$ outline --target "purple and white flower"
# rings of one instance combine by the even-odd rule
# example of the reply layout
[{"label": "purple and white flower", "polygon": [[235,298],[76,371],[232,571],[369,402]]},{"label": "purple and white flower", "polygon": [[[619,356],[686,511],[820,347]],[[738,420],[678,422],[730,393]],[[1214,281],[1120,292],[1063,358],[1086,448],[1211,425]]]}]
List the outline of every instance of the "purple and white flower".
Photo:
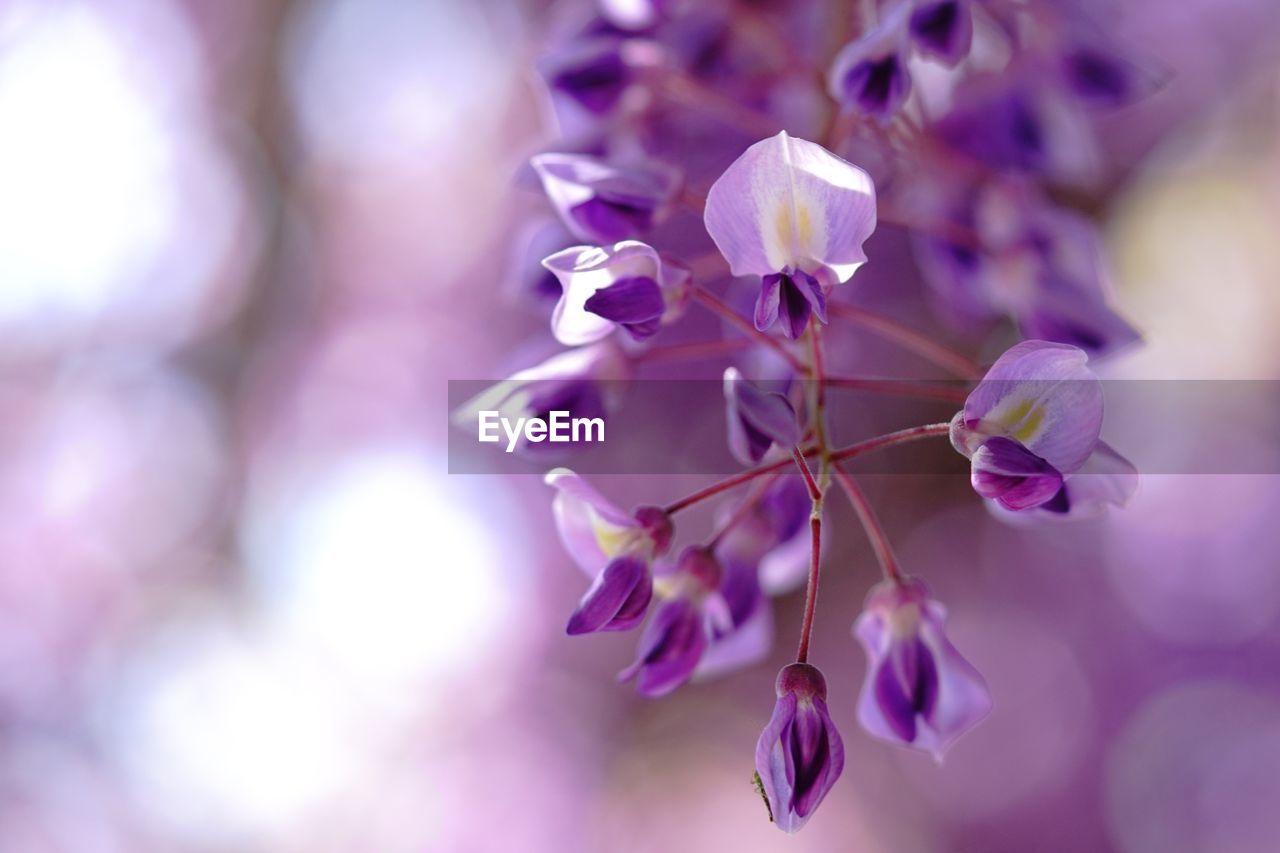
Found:
[{"label": "purple and white flower", "polygon": [[583,240],[595,244],[609,244],[644,235],[670,207],[682,185],[678,170],[654,161],[647,161],[626,165],[617,165],[584,154],[547,153],[533,156],[530,162],[540,178],[547,196],[570,231]]},{"label": "purple and white flower", "polygon": [[954,66],[968,55],[972,44],[973,30],[972,14],[968,0],[917,0],[911,12],[909,23],[909,31],[913,42],[922,54],[936,58],[949,66]]},{"label": "purple and white flower", "polygon": [[658,697],[673,691],[692,677],[713,638],[731,632],[733,625],[729,608],[719,592],[722,570],[714,554],[703,546],[690,546],[680,553],[674,572],[661,575],[655,583],[660,601],[655,607],[653,617],[642,632],[635,661],[619,674],[619,681],[637,680],[636,691],[647,697]]},{"label": "purple and white flower", "polygon": [[985,681],[979,672],[959,654],[945,634],[946,612],[942,605],[930,598],[926,585],[911,578],[904,582],[889,579],[872,588],[863,611],[854,626],[854,634],[866,651],[868,663],[859,701],[858,715],[860,723],[872,736],[930,752],[940,760],[947,748],[990,713],[993,704]]},{"label": "purple and white flower", "polygon": [[843,742],[831,718],[826,703],[827,690],[825,679],[817,668],[806,663],[793,663],[780,670],[776,683],[777,699],[773,713],[758,741],[755,760],[757,773],[774,823],[785,832],[794,833],[804,826],[839,778],[844,764]]},{"label": "purple and white flower", "polygon": [[812,142],[788,136],[785,131],[750,146],[715,182],[708,193],[704,219],[708,232],[728,262],[733,276],[760,276],[761,290],[755,309],[755,326],[765,331],[781,316],[784,333],[794,338],[802,334],[812,313],[826,323],[826,288],[848,280],[867,259],[862,245],[876,226],[875,189],[867,173]]},{"label": "purple and white flower", "polygon": [[907,65],[910,44],[909,19],[913,4],[902,1],[872,31],[845,46],[837,55],[828,74],[827,86],[830,96],[846,108],[874,118],[882,123],[887,123],[907,101],[912,89],[912,81]]},{"label": "purple and white flower", "polygon": [[634,340],[643,341],[657,333],[662,324],[677,316],[688,300],[690,272],[681,264],[661,257],[651,246],[637,241],[623,241],[608,247],[573,246],[545,258],[542,265],[560,281],[562,295],[553,313],[551,327],[557,340],[570,346],[591,343],[607,336],[617,328],[623,328]]},{"label": "purple and white flower", "polygon": [[624,512],[599,493],[584,479],[568,469],[558,467],[547,474],[545,481],[558,490],[552,509],[561,540],[573,558],[593,582],[569,620],[566,632],[573,635],[603,631],[627,631],[643,621],[653,594],[652,561],[669,548],[673,531],[669,517],[658,507],[641,507],[633,515]]},{"label": "purple and white flower", "polygon": [[1042,341],[1025,341],[1009,349],[995,362],[952,421],[951,440],[955,448],[972,461],[972,485],[981,496],[998,501],[1007,510],[1026,510],[1056,499],[1066,477],[1080,470],[1098,446],[1103,416],[1103,395],[1100,382],[1087,366],[1088,354],[1076,347]]},{"label": "purple and white flower", "polygon": [[[604,418],[616,407],[621,386],[631,377],[631,365],[624,352],[612,341],[606,341],[561,352],[534,366],[516,372],[460,406],[452,415],[453,423],[467,429],[474,429],[481,412],[492,411],[512,424],[524,419],[546,420],[551,411],[572,411],[576,417]],[[575,444],[528,443],[522,436],[515,448],[521,452],[556,453],[558,448],[574,448]]]},{"label": "purple and white flower", "polygon": [[762,390],[743,378],[737,368],[729,367],[724,372],[724,388],[729,447],[736,460],[748,465],[758,463],[769,449],[775,445],[787,451],[801,439],[795,411],[787,397],[778,392]]}]

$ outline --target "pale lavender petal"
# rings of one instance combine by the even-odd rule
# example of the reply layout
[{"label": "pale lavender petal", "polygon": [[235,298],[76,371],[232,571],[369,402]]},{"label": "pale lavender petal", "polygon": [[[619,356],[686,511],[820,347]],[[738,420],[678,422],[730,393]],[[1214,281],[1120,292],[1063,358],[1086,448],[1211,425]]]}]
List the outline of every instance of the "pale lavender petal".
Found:
[{"label": "pale lavender petal", "polygon": [[782,394],[762,391],[741,377],[737,369],[732,367],[725,370],[724,379],[729,446],[735,457],[744,464],[752,464],[759,461],[773,443],[785,449],[795,445],[800,438],[794,408]]},{"label": "pale lavender petal", "polygon": [[[1087,366],[1087,354],[1075,347],[1042,341],[1025,341],[1010,349],[998,359],[968,398],[963,411],[964,427],[979,434],[1006,436],[1017,441],[1061,472],[1069,473],[1083,464],[1096,445],[1101,429],[1103,409],[1102,385]],[[966,440],[962,444],[972,450],[974,442]]]},{"label": "pale lavender petal", "polygon": [[717,677],[757,663],[764,659],[772,648],[774,636],[774,623],[772,609],[767,606],[757,606],[748,617],[729,633],[713,639],[703,654],[694,674],[694,680]]},{"label": "pale lavender petal", "polygon": [[705,215],[706,228],[735,275],[767,276],[788,269],[802,269],[813,274],[821,265],[829,268],[840,283],[847,280],[866,259],[862,245],[876,227],[875,189],[867,173],[814,143],[791,137],[784,132],[751,145],[717,180],[708,193]]},{"label": "pale lavender petal", "polygon": [[938,603],[931,601],[926,604],[920,630],[920,640],[930,650],[937,665],[938,691],[937,700],[932,712],[924,715],[923,720],[935,743],[923,745],[939,757],[962,735],[974,727],[992,711],[993,703],[986,681],[974,666],[961,655],[945,634],[945,609]]},{"label": "pale lavender petal", "polygon": [[[543,265],[559,279],[563,288],[563,294],[552,315],[552,331],[560,342],[571,346],[598,341],[617,328],[614,320],[588,308],[588,302],[618,282],[639,279],[651,281],[653,288],[640,287],[649,290],[649,306],[660,318],[666,307],[658,284],[663,278],[663,265],[656,251],[646,244],[636,241],[623,241],[608,247],[577,246],[554,254],[543,260]],[[651,310],[650,315],[635,321],[654,320]]]},{"label": "pale lavender petal", "polygon": [[583,478],[566,468],[556,468],[546,475],[545,482],[558,490],[553,503],[553,512],[560,537],[568,552],[588,576],[594,579],[609,561],[637,537],[640,529],[635,520],[601,495]]},{"label": "pale lavender petal", "polygon": [[798,699],[794,693],[787,693],[777,698],[771,718],[758,739],[755,756],[755,765],[765,793],[773,820],[778,827],[789,834],[799,829],[806,821],[797,817],[791,807],[793,787],[788,772],[788,759],[784,745],[784,737],[793,723]]},{"label": "pale lavender petal", "polygon": [[570,636],[600,631],[624,631],[633,628],[642,621],[652,595],[651,576],[646,561],[634,556],[623,556],[610,561],[587,592],[569,620],[566,631]]},{"label": "pale lavender petal", "polygon": [[1020,332],[1025,336],[1075,346],[1093,355],[1106,355],[1141,340],[1140,333],[1100,298],[1074,289],[1063,288],[1051,289],[1041,288],[1030,303],[1016,317]]},{"label": "pale lavender petal", "polygon": [[680,174],[673,169],[655,162],[615,165],[593,157],[577,154],[549,153],[534,156],[530,161],[541,180],[548,197],[568,228],[583,240],[595,243],[611,243],[633,237],[648,229],[673,200],[680,186]]}]

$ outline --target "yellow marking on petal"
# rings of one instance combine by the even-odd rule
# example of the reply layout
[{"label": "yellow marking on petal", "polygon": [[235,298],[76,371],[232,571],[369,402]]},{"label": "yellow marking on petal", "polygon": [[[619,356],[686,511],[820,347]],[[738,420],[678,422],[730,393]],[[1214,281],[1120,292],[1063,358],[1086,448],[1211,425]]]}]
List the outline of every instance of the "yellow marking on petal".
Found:
[{"label": "yellow marking on petal", "polygon": [[634,538],[636,531],[629,527],[620,527],[604,521],[592,513],[592,527],[596,542],[601,551],[608,557],[612,557],[623,551],[631,542]]},{"label": "yellow marking on petal", "polygon": [[1024,400],[1016,405],[1001,419],[1010,436],[1026,446],[1038,433],[1044,424],[1045,414],[1044,407],[1035,404],[1039,401]]},{"label": "yellow marking on petal", "polygon": [[[783,204],[779,206],[775,222],[776,233],[780,246],[785,247],[787,256],[792,256],[803,251],[810,244],[813,233],[813,218],[807,205],[795,203],[793,212],[791,205]],[[792,265],[799,261],[798,257],[788,257],[786,261]]]}]

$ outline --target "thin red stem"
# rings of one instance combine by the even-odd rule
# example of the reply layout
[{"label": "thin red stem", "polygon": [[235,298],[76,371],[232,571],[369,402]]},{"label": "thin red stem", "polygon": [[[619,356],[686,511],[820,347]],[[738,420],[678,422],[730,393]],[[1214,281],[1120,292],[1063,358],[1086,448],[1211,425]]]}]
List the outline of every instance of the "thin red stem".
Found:
[{"label": "thin red stem", "polygon": [[833,451],[830,456],[831,462],[836,463],[879,449],[928,437],[950,435],[950,423],[936,423],[902,429],[870,439]]},{"label": "thin red stem", "polygon": [[806,594],[806,600],[799,645],[796,658],[799,663],[807,662],[811,634],[815,615],[819,578],[821,531],[821,514],[815,514],[810,518],[811,538],[811,561]]},{"label": "thin red stem", "polygon": [[980,364],[967,356],[934,340],[925,334],[892,319],[860,307],[841,302],[828,303],[828,310],[831,315],[853,322],[916,353],[939,367],[965,379],[979,379],[984,372]]},{"label": "thin red stem", "polygon": [[811,500],[816,503],[821,501],[822,497],[822,493],[804,457],[803,453],[799,447],[792,448],[792,457],[804,480],[810,496]]},{"label": "thin red stem", "polygon": [[[830,458],[833,462],[848,460],[876,450],[932,436],[949,435],[949,423],[939,423],[908,428],[872,438],[832,451]],[[779,471],[794,464],[794,459],[788,458],[758,466],[707,486],[664,507],[666,514],[673,514],[714,496],[761,476]],[[815,446],[801,448],[805,458],[819,452]]]},{"label": "thin red stem", "polygon": [[728,338],[726,339],[669,344],[656,346],[638,353],[636,357],[639,361],[695,360],[714,357],[739,351],[749,346],[753,342],[745,338]]},{"label": "thin red stem", "polygon": [[847,495],[872,545],[885,577],[900,583],[903,579],[887,535],[864,493],[852,477],[836,465],[833,472],[836,479]]}]

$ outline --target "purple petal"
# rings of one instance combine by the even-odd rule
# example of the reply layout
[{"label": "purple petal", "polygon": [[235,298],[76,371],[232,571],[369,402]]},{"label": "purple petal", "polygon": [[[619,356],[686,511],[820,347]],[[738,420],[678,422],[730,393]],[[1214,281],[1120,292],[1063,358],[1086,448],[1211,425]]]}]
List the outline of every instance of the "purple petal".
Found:
[{"label": "purple petal", "polygon": [[796,714],[797,698],[793,692],[778,696],[772,715],[756,744],[755,765],[769,803],[770,811],[777,826],[785,832],[793,833],[803,826],[805,819],[798,819],[791,807],[793,787],[788,770],[788,758],[784,744],[784,736],[788,733]]},{"label": "purple petal", "polygon": [[654,279],[642,275],[620,279],[608,287],[596,291],[584,304],[586,310],[619,324],[636,324],[660,318],[665,308],[665,303],[659,286]]},{"label": "purple petal", "polygon": [[768,330],[776,320],[779,314],[783,277],[782,273],[764,275],[761,282],[761,288],[756,303],[754,313],[754,323],[757,330],[762,331]]},{"label": "purple petal", "polygon": [[1141,334],[1100,299],[1076,290],[1064,292],[1041,291],[1029,307],[1017,316],[1018,328],[1025,336],[1074,346],[1094,355],[1105,355],[1141,340]]},{"label": "purple petal", "polygon": [[985,442],[972,457],[972,485],[980,496],[997,500],[1009,510],[1022,510],[1041,505],[1055,497],[1063,483],[1062,475],[1047,462],[1029,451],[1015,440],[997,436]]},{"label": "purple petal", "polygon": [[591,113],[602,115],[612,110],[631,81],[633,75],[620,54],[620,42],[612,39],[598,39],[556,56],[550,57],[540,64],[540,71],[552,90],[569,97]]},{"label": "purple petal", "polygon": [[975,667],[958,652],[945,633],[945,608],[931,600],[924,608],[920,632],[920,640],[930,651],[937,664],[938,696],[933,711],[925,714],[923,720],[933,742],[920,744],[939,757],[961,736],[987,716],[994,706],[985,680]]},{"label": "purple petal", "polygon": [[531,161],[549,198],[568,228],[583,240],[596,243],[613,243],[636,235],[648,229],[657,215],[672,201],[680,185],[679,173],[669,167],[651,161],[619,167],[588,155],[549,153],[535,156]]},{"label": "purple petal", "polygon": [[890,120],[908,99],[912,86],[912,80],[899,54],[891,53],[887,55],[867,58],[849,66],[839,80],[837,98],[846,106],[884,122]]},{"label": "purple petal", "polygon": [[1039,520],[1074,521],[1094,519],[1104,515],[1109,506],[1125,506],[1138,488],[1139,475],[1135,466],[1105,443],[1099,442],[1094,452],[1079,470],[1065,478],[1062,488],[1054,498],[1036,508],[1034,513],[1019,513],[1003,512],[997,514],[1004,520],[1023,520],[1029,516]]},{"label": "purple petal", "polygon": [[924,583],[909,579],[900,585],[888,581],[877,586],[868,597],[866,609],[855,624],[855,634],[868,655],[868,667],[859,702],[859,720],[868,732],[879,738],[932,752],[938,758],[961,735],[987,715],[993,706],[983,677],[957,651],[945,635],[945,608],[930,599]]},{"label": "purple petal", "polygon": [[963,428],[970,433],[961,435],[960,452],[975,451],[978,444],[972,435],[1011,437],[1060,472],[1069,473],[1083,464],[1095,447],[1101,430],[1103,407],[1102,385],[1086,365],[1087,355],[1076,347],[1042,341],[1025,341],[1007,350],[995,363],[967,400],[963,412]]},{"label": "purple petal", "polygon": [[[717,180],[708,193],[705,215],[706,228],[736,276],[769,276],[787,269],[810,269],[816,263],[830,269],[838,282],[846,281],[866,259],[862,245],[876,227],[875,189],[867,173],[814,143],[791,137],[784,132],[751,145]],[[773,322],[761,323],[761,317],[771,317],[768,298],[761,300],[766,312],[757,314],[757,325],[766,328]]]},{"label": "purple petal", "polygon": [[909,29],[914,40],[924,54],[933,56],[952,67],[969,54],[972,42],[973,29],[971,13],[967,3],[962,0],[938,0],[917,5],[911,15]]},{"label": "purple petal", "polygon": [[648,566],[643,560],[632,555],[611,560],[585,595],[570,619],[566,630],[571,636],[600,631],[626,631],[642,622],[652,595],[652,584]]},{"label": "purple petal", "polygon": [[787,449],[798,442],[799,434],[795,412],[789,401],[781,394],[762,391],[742,378],[737,369],[730,367],[724,373],[724,387],[730,448],[737,459],[745,464],[758,462],[770,445],[774,444]]},{"label": "purple petal", "polygon": [[[598,341],[612,332],[618,322],[615,317],[633,316],[637,325],[661,318],[666,304],[659,284],[664,278],[664,265],[653,248],[639,241],[623,241],[608,247],[576,246],[556,253],[543,260],[543,265],[559,279],[564,292],[552,315],[552,329],[558,341],[571,346]],[[620,291],[611,291],[614,286],[627,282]]]},{"label": "purple petal", "polygon": [[691,677],[707,644],[707,630],[699,607],[685,597],[670,600],[658,607],[652,621],[647,625],[639,643],[636,661],[618,675],[622,682],[637,676],[637,692],[648,697],[662,696],[677,688]]},{"label": "purple petal", "polygon": [[831,723],[824,700],[815,697],[798,703],[796,716],[790,729],[788,749],[794,774],[792,807],[798,818],[806,818],[812,814],[830,789],[840,769],[833,767],[833,748],[842,750],[838,735]]},{"label": "purple petal", "polygon": [[1062,77],[1068,91],[1088,107],[1107,109],[1125,106],[1151,94],[1161,83],[1160,76],[1149,68],[1134,62],[1119,51],[1096,39],[1077,41],[1061,52],[1060,66]]}]

